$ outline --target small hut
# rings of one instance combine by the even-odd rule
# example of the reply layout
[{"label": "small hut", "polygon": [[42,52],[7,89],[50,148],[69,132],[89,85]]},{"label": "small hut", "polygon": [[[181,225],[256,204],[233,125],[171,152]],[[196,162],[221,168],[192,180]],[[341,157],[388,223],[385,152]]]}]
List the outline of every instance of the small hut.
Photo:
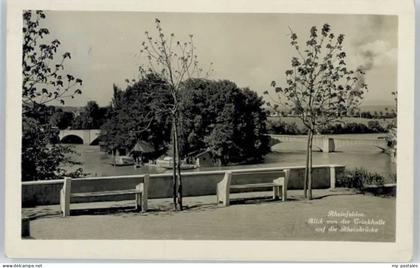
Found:
[{"label": "small hut", "polygon": [[133,158],[134,159],[136,164],[141,164],[149,159],[151,154],[155,153],[155,149],[153,145],[145,141],[139,140],[141,141],[138,141],[130,152],[130,154]]},{"label": "small hut", "polygon": [[209,148],[205,150],[200,152],[196,152],[189,155],[187,159],[188,159],[187,163],[188,162],[194,163],[196,166],[201,167],[215,167],[220,166],[220,163],[213,157],[210,149]]}]

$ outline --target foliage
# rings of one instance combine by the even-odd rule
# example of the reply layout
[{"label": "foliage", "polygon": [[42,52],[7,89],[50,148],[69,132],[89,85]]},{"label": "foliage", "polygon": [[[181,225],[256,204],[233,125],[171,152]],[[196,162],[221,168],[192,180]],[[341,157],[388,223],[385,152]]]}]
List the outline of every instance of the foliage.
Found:
[{"label": "foliage", "polygon": [[345,174],[346,175],[340,178],[337,178],[336,186],[341,187],[354,188],[362,191],[364,187],[368,185],[374,185],[379,186],[384,185],[385,177],[377,173],[368,171],[364,168],[357,168],[352,170],[346,170]]},{"label": "foliage", "polygon": [[67,164],[73,164],[69,156],[72,152],[70,146],[62,146],[53,143],[56,138],[58,130],[47,124],[40,125],[36,119],[25,117],[23,117],[22,144],[22,181],[42,180],[59,179],[66,175],[66,170],[62,168],[62,165]]},{"label": "foliage", "polygon": [[271,98],[278,105],[289,106],[300,119],[308,130],[308,138],[306,168],[304,184],[304,194],[308,199],[312,199],[312,145],[313,135],[319,131],[319,127],[333,122],[344,116],[353,113],[357,108],[367,87],[363,79],[364,72],[360,68],[355,71],[347,69],[346,59],[347,55],[343,48],[344,34],[334,35],[329,24],[324,24],[320,30],[315,26],[311,27],[308,40],[302,45],[299,41],[297,34],[290,29],[290,44],[297,54],[291,60],[291,69],[286,70],[286,87],[280,87],[274,80],[271,84],[278,98]]},{"label": "foliage", "polygon": [[53,106],[48,106],[43,104],[39,104],[35,102],[34,102],[30,108],[28,107],[24,108],[22,116],[27,118],[31,118],[38,121],[38,123],[42,125],[44,124],[48,124],[51,122],[51,118],[54,114],[56,112],[56,108]]},{"label": "foliage", "polygon": [[256,160],[260,160],[269,150],[268,144],[269,140],[266,134],[266,114],[262,107],[264,103],[261,97],[258,97],[256,93],[246,88],[241,90],[235,83],[228,81],[214,81],[203,79],[191,79],[183,83],[180,98],[181,102],[180,107],[182,131],[181,136],[181,151],[183,155],[200,152],[208,148],[215,159],[219,160],[223,164],[227,164],[231,162],[242,162],[251,159]]},{"label": "foliage", "polygon": [[353,71],[347,69],[345,59],[347,55],[343,50],[344,35],[341,34],[336,37],[331,31],[329,24],[324,24],[319,35],[317,27],[313,26],[310,31],[310,38],[306,43],[306,47],[303,51],[299,45],[297,34],[291,31],[291,44],[298,54],[298,56],[292,58],[291,63],[292,69],[286,70],[286,88],[279,87],[274,80],[272,85],[279,97],[278,102],[287,106],[291,106],[303,122],[306,127],[315,131],[317,126],[328,123],[339,118],[356,109],[360,101],[367,86],[363,81],[362,77],[365,73],[360,69]]},{"label": "foliage", "polygon": [[378,121],[368,121],[368,128],[374,132],[381,133],[386,132],[386,131],[381,125]]},{"label": "foliage", "polygon": [[110,107],[99,107],[95,101],[89,101],[78,116],[74,120],[71,126],[74,129],[100,129],[107,119],[110,113]]},{"label": "foliage", "polygon": [[60,108],[59,108],[55,110],[55,112],[51,115],[50,120],[52,121],[50,121],[52,125],[57,127],[61,130],[66,129],[72,126],[73,122],[75,117],[73,113],[71,112],[64,111]]},{"label": "foliage", "polygon": [[67,59],[71,59],[71,53],[65,52],[57,61],[57,53],[60,45],[60,41],[56,39],[50,42],[45,42],[45,37],[49,35],[49,29],[41,27],[41,20],[46,18],[44,11],[36,10],[38,11],[24,11],[23,20],[22,75],[23,73],[22,97],[24,108],[28,107],[30,109],[34,103],[43,104],[56,100],[64,104],[64,98],[70,97],[72,98],[77,94],[81,94],[80,86],[82,85],[82,80],[73,76],[74,75],[64,73],[64,64]]},{"label": "foliage", "polygon": [[386,131],[380,124],[378,121],[369,121],[367,126],[366,124],[353,122],[342,124],[337,124],[324,126],[320,127],[320,133],[323,134],[347,134],[378,133],[385,133]]},{"label": "foliage", "polygon": [[[387,129],[383,127],[378,121],[369,121],[367,125],[363,123],[352,122],[344,123],[329,124],[324,126],[319,126],[319,134],[353,134],[376,133],[386,133]],[[307,129],[303,128],[299,128],[295,122],[287,122],[280,120],[275,121],[269,121],[267,128],[269,133],[275,134],[290,135],[302,135],[307,133]]]},{"label": "foliage", "polygon": [[127,152],[132,149],[135,144],[138,140],[146,141],[154,145],[156,150],[162,150],[164,146],[169,142],[171,129],[169,115],[158,111],[160,106],[170,102],[170,98],[166,89],[167,83],[155,75],[148,75],[147,77],[130,85],[129,84],[124,92],[114,85],[114,94],[108,119],[102,126],[102,141],[109,151],[122,150]]},{"label": "foliage", "polygon": [[72,57],[67,51],[56,61],[60,41],[56,39],[48,43],[45,37],[49,35],[49,29],[41,27],[41,22],[46,16],[43,11],[24,11],[23,16],[22,78],[22,88],[22,180],[26,181],[31,180],[58,179],[65,175],[65,170],[60,167],[64,164],[73,164],[67,156],[72,152],[71,147],[54,144],[58,139],[58,130],[50,123],[50,119],[56,108],[44,104],[54,101],[58,101],[64,104],[64,98],[73,97],[77,94],[81,94],[80,86],[82,85],[82,80],[64,72],[64,62]]},{"label": "foliage", "polygon": [[267,127],[269,133],[274,134],[293,135],[297,135],[306,134],[306,133],[303,129],[299,128],[295,122],[293,122],[289,123],[281,120],[276,120],[278,121],[269,121]]}]

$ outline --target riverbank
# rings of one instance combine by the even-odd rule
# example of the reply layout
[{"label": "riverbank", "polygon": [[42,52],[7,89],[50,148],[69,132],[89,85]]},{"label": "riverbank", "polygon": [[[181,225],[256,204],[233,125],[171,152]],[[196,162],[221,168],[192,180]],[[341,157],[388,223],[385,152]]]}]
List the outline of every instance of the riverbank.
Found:
[{"label": "riverbank", "polygon": [[[365,168],[372,172],[376,172],[388,178],[393,178],[396,171],[396,167],[389,155],[382,152],[382,150],[374,146],[358,145],[350,145],[346,146],[336,146],[336,152],[330,153],[323,153],[318,151],[314,151],[313,156],[314,165],[337,164],[344,165],[348,168]],[[91,176],[115,176],[119,175],[152,174],[167,173],[171,171],[163,168],[146,166],[139,168],[135,168],[132,166],[118,167],[114,167],[110,164],[111,160],[109,156],[105,153],[100,151],[99,146],[79,145],[74,145],[74,149],[78,154],[74,156],[74,161],[84,163],[80,167]],[[264,163],[235,166],[211,167],[202,167],[189,171],[207,171],[246,168],[266,168],[284,166],[301,166],[306,164],[306,146],[305,142],[290,142],[274,145],[271,152],[264,157]],[[359,139],[376,139],[383,134],[342,134],[340,135],[328,135],[334,138]],[[389,182],[395,182],[390,180]]]},{"label": "riverbank", "polygon": [[[23,208],[23,215],[31,217],[31,238],[36,239],[161,239],[244,240],[305,240],[338,241],[373,241],[390,242],[395,240],[395,198],[387,198],[358,194],[351,190],[342,188],[334,191],[324,190],[314,190],[314,199],[310,201],[304,200],[301,190],[290,190],[288,202],[274,201],[270,200],[271,192],[265,192],[234,194],[231,207],[220,207],[215,204],[215,196],[184,197],[186,209],[180,212],[172,212],[171,198],[150,200],[150,211],[143,214],[133,211],[133,201],[89,203],[72,205],[74,216],[61,218],[58,205]],[[327,231],[332,226],[338,227],[338,231]],[[348,224],[340,223],[343,219],[352,221]],[[337,220],[337,223],[327,223],[326,220]],[[327,229],[322,232],[324,225]],[[382,224],[368,224],[373,222]]]}]

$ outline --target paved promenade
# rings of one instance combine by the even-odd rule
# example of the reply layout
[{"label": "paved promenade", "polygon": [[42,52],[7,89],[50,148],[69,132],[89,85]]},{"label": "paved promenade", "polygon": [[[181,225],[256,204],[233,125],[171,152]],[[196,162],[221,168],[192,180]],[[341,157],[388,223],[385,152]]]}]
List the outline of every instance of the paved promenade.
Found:
[{"label": "paved promenade", "polygon": [[[31,231],[31,238],[36,239],[196,239],[239,240],[336,240],[359,241],[395,241],[395,198],[357,194],[351,190],[339,189],[334,191],[324,190],[314,190],[314,200],[309,201],[303,200],[302,191],[289,191],[289,202],[271,201],[269,192],[234,194],[231,207],[220,207],[215,204],[215,196],[188,197],[184,199],[186,209],[181,212],[172,212],[171,199],[151,199],[149,205],[150,211],[144,214],[136,213],[132,208],[134,201],[89,203],[72,205],[72,217],[62,218],[59,213],[59,205],[23,208],[23,214],[32,218],[30,225]],[[344,219],[351,220],[350,229],[341,229],[343,224],[326,223],[327,219],[340,221]],[[377,223],[382,220],[385,224],[377,225],[368,224],[370,219]],[[362,220],[362,224],[352,225],[355,218]],[[342,215],[327,217],[329,213],[342,213]],[[327,231],[332,226],[337,227],[339,231]],[[370,228],[377,228],[377,232],[365,232]],[[322,233],[322,226],[326,226],[327,230]],[[348,213],[355,213],[360,215],[352,216]],[[254,200],[250,197],[259,197]],[[315,222],[321,219],[322,223]]]}]

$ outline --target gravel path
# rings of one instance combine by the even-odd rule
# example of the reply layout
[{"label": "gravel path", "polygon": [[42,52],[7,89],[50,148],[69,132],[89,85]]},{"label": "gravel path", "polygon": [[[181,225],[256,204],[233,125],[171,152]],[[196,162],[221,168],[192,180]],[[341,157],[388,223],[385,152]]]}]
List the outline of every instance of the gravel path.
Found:
[{"label": "gravel path", "polygon": [[362,195],[346,189],[339,189],[335,191],[323,190],[314,190],[314,200],[308,201],[303,199],[301,191],[288,191],[290,199],[286,202],[269,200],[270,192],[237,194],[232,196],[233,201],[230,207],[220,207],[215,204],[215,196],[190,197],[184,199],[186,210],[179,212],[172,211],[171,199],[152,199],[149,205],[150,211],[143,214],[133,211],[133,201],[89,203],[72,205],[72,217],[62,218],[59,213],[59,206],[43,206],[23,209],[23,214],[31,218],[31,238],[38,239],[182,239],[219,240],[310,240],[376,241],[388,242],[395,241],[395,198]]}]

